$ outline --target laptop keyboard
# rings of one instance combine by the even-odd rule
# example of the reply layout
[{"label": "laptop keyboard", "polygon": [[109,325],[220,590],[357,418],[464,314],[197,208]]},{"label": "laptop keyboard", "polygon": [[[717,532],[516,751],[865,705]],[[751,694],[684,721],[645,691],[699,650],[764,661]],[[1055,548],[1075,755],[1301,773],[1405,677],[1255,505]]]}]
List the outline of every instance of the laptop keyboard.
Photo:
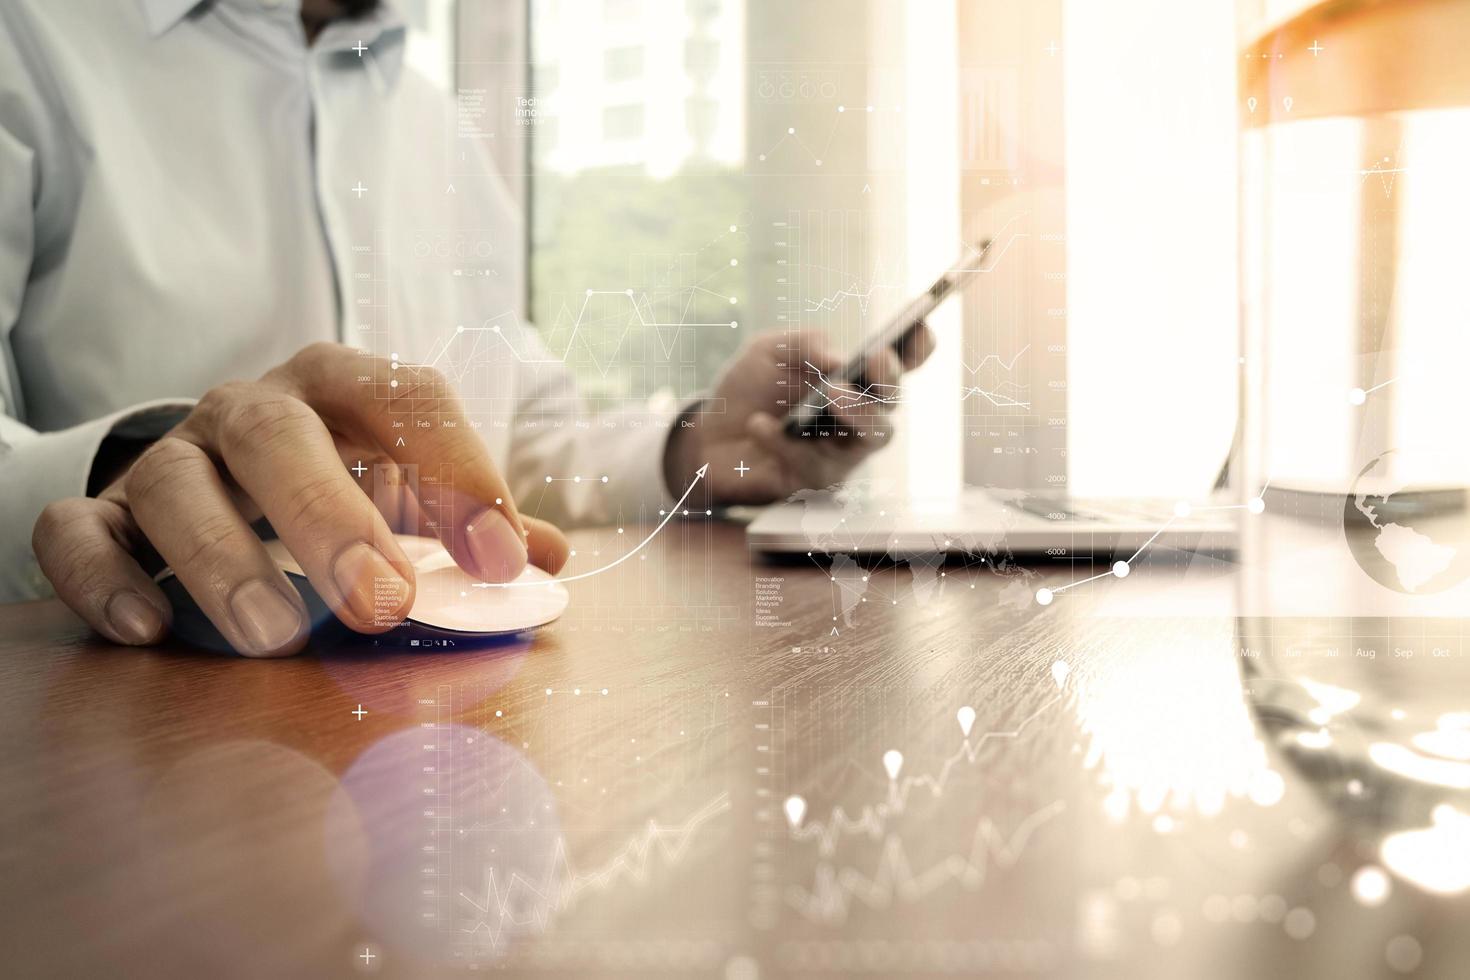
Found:
[{"label": "laptop keyboard", "polygon": [[1030,496],[1014,502],[1014,506],[1045,519],[1076,522],[1113,524],[1146,522],[1164,524],[1174,516],[1172,503],[1163,501],[1070,501],[1052,498]]}]

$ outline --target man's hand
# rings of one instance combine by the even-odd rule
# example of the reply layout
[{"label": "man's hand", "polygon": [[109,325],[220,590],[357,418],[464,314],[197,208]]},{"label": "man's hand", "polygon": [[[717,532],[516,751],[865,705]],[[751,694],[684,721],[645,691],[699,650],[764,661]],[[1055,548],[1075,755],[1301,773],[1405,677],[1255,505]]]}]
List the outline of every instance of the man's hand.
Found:
[{"label": "man's hand", "polygon": [[[823,488],[841,480],[868,455],[886,445],[893,431],[888,416],[894,407],[901,373],[922,363],[933,350],[934,339],[927,327],[921,327],[905,346],[902,357],[886,347],[870,355],[865,370],[865,387],[846,386],[838,393],[822,380],[836,382],[844,362],[827,349],[823,333],[809,330],[789,337],[783,332],[764,335],[751,342],[723,372],[714,390],[715,411],[703,411],[671,434],[663,467],[667,486],[677,496],[703,462],[712,464],[707,479],[711,501],[724,504],[772,502],[804,488]],[[837,398],[831,412],[838,422],[831,436],[792,438],[783,431],[787,406],[777,403],[784,399],[794,405],[811,393],[810,384]]]},{"label": "man's hand", "polygon": [[[318,343],[253,383],[232,382],[209,391],[184,421],[149,448],[95,499],[75,498],[53,502],[42,514],[33,532],[33,551],[62,599],[106,637],[123,644],[157,643],[170,629],[170,606],[149,574],[167,562],[210,620],[240,653],[255,656],[281,656],[301,649],[310,630],[304,601],[266,553],[250,524],[263,515],[303,568],[315,589],[348,627],[361,632],[383,632],[411,607],[415,586],[412,568],[393,537],[394,530],[437,536],[464,570],[488,582],[513,580],[530,561],[555,573],[567,560],[568,542],[554,526],[519,515],[508,489],[446,380],[430,369],[392,370],[389,363],[337,345]],[[418,466],[417,494],[402,477],[407,466]],[[401,423],[422,417],[437,420],[434,428],[411,428]],[[359,459],[368,467],[365,481],[346,468]],[[369,494],[380,462],[378,491]]]}]

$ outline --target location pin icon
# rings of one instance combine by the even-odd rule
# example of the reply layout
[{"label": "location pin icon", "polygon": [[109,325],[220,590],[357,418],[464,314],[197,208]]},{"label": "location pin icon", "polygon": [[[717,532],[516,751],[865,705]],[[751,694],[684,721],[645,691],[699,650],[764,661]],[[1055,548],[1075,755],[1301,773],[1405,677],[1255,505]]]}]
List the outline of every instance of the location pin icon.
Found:
[{"label": "location pin icon", "polygon": [[1249,97],[1247,101],[1248,110],[1252,113],[1255,112],[1257,105],[1257,99],[1254,97]]},{"label": "location pin icon", "polygon": [[1053,663],[1051,670],[1052,675],[1058,688],[1062,688],[1065,684],[1070,672],[1070,667],[1066,662],[1058,661]]},{"label": "location pin icon", "polygon": [[1283,104],[1287,112],[1290,112],[1292,108],[1294,99],[1290,96],[1286,96],[1283,100]]},{"label": "location pin icon", "polygon": [[891,749],[884,753],[883,758],[883,764],[891,780],[896,780],[902,767],[904,759],[902,753],[897,750]]},{"label": "location pin icon", "polygon": [[791,795],[784,801],[783,808],[792,830],[799,829],[805,814],[807,807],[806,801],[800,795]]},{"label": "location pin icon", "polygon": [[976,718],[976,710],[972,707],[967,705],[959,708],[956,715],[957,720],[962,730],[963,736],[967,738],[969,736]]}]

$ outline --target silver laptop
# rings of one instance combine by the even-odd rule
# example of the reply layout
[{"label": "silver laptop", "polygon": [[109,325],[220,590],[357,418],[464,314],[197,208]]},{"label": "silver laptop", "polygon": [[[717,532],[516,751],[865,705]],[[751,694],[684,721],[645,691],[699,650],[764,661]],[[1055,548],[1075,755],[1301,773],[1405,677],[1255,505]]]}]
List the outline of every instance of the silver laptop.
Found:
[{"label": "silver laptop", "polygon": [[794,500],[765,508],[746,529],[751,547],[768,553],[841,552],[898,556],[947,552],[969,554],[1003,553],[1129,562],[1148,550],[1185,549],[1194,552],[1233,553],[1238,541],[1237,521],[1247,509],[1220,491],[1208,502],[1185,505],[1172,500],[1067,500],[1015,491],[968,487],[952,500],[897,498],[857,485],[832,491],[802,493]]}]

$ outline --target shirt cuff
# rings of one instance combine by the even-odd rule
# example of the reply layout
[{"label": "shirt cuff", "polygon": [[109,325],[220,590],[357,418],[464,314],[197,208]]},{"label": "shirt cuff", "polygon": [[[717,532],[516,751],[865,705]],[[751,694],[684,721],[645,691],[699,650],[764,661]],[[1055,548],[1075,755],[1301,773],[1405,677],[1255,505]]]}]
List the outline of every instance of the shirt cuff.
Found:
[{"label": "shirt cuff", "polygon": [[41,571],[31,548],[32,528],[44,507],[55,500],[85,495],[92,464],[104,439],[115,432],[135,437],[160,437],[192,409],[192,400],[169,399],[148,402],[66,429],[42,434],[18,425],[1,431],[0,452],[0,602],[49,597],[54,593]]}]

